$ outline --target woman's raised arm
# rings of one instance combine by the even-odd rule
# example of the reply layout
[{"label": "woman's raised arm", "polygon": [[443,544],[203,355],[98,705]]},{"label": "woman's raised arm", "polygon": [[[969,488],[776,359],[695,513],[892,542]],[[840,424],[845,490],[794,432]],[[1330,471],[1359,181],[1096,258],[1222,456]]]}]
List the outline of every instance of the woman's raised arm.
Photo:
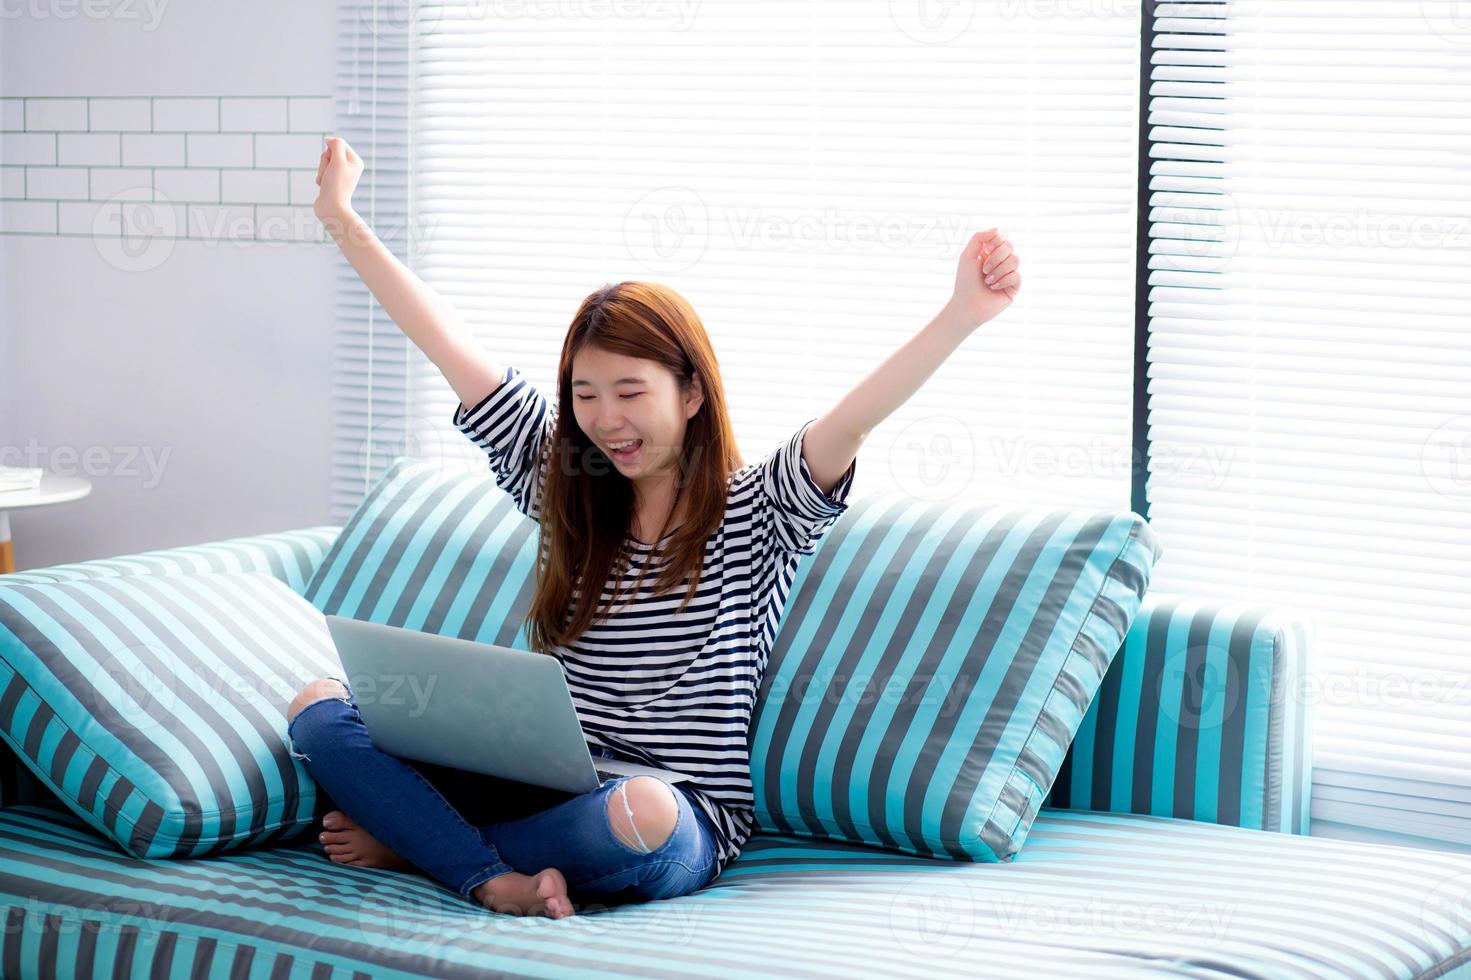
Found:
[{"label": "woman's raised arm", "polygon": [[320,189],[313,209],[352,266],[391,319],[439,369],[466,408],[474,406],[502,384],[506,370],[478,344],[456,309],[394,256],[353,209],[350,199],[363,170],[363,161],[342,138],[329,136],[319,162],[316,182]]}]

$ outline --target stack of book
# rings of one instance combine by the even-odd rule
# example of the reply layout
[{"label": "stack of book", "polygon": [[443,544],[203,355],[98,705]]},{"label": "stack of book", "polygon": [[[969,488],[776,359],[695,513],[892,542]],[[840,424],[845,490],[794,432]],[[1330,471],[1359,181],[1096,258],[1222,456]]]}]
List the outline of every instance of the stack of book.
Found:
[{"label": "stack of book", "polygon": [[33,489],[39,487],[44,469],[40,467],[31,468],[0,465],[0,493]]}]

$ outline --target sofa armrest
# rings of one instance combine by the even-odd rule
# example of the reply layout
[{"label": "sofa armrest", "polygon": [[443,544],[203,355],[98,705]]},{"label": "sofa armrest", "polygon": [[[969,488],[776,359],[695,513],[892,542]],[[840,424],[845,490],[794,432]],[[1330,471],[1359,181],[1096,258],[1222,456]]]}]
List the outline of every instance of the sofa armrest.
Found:
[{"label": "sofa armrest", "polygon": [[1297,611],[1279,606],[1147,595],[1069,750],[1044,806],[1178,817],[1289,833],[1308,834],[1311,775],[1311,702],[1304,687],[1313,637],[1312,622]]},{"label": "sofa armrest", "polygon": [[[194,571],[258,571],[270,573],[301,595],[340,531],[341,525],[321,525],[307,528],[226,539],[195,545],[181,546],[107,558],[101,558],[0,575],[0,583],[51,583],[83,579],[141,574],[176,574]],[[49,789],[37,781],[9,747],[0,742],[0,808],[31,803],[61,803]]]},{"label": "sofa armrest", "polygon": [[175,574],[194,571],[258,571],[270,573],[301,595],[341,528],[335,524],[226,539],[196,545],[180,546],[120,556],[50,566],[0,576],[0,583],[49,583],[91,578],[138,574]]}]

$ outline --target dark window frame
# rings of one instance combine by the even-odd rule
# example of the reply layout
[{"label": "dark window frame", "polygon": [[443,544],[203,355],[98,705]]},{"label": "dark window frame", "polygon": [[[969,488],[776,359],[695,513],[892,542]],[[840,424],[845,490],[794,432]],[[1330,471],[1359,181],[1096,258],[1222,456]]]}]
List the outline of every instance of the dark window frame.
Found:
[{"label": "dark window frame", "polygon": [[1150,454],[1148,415],[1149,266],[1150,216],[1149,94],[1156,0],[1142,0],[1138,120],[1137,175],[1135,311],[1133,359],[1133,403],[1131,469],[1131,509],[1147,521],[1150,515],[1147,488]]}]

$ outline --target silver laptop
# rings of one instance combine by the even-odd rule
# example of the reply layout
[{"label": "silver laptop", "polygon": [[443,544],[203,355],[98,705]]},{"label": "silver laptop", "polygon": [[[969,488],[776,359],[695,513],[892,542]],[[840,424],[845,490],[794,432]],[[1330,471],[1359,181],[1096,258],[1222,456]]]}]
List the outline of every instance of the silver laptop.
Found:
[{"label": "silver laptop", "polygon": [[364,723],[375,746],[393,755],[579,794],[596,789],[610,778],[649,773],[672,783],[688,779],[690,775],[591,754],[559,662],[552,656],[327,614],[326,623]]}]

